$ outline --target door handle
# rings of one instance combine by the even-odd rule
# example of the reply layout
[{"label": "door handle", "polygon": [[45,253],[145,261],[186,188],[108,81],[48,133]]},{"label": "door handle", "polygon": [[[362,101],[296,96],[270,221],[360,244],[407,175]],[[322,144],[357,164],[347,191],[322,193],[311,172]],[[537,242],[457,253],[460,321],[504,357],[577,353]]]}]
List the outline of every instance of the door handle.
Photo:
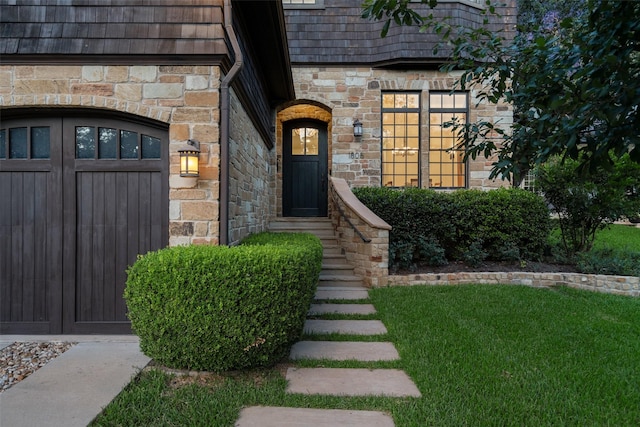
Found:
[{"label": "door handle", "polygon": [[326,192],[326,177],[325,173],[322,173],[321,176],[321,188],[322,192]]}]

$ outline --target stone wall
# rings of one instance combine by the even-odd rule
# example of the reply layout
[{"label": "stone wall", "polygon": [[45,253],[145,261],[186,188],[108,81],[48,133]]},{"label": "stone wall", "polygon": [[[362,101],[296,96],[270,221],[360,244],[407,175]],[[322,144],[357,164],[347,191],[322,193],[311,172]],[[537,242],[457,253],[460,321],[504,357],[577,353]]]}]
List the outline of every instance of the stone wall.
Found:
[{"label": "stone wall", "polygon": [[[421,91],[422,114],[421,119],[421,187],[428,187],[428,152],[427,148],[429,127],[428,98],[430,90],[451,90],[459,73],[446,74],[438,71],[408,71],[375,69],[368,67],[351,68],[333,67],[293,67],[293,74],[296,93],[299,99],[312,101],[325,106],[332,114],[330,136],[333,144],[329,152],[333,176],[345,179],[353,186],[381,186],[381,95],[383,91]],[[482,103],[477,107],[476,91],[471,90],[469,121],[473,122],[482,119],[500,120],[500,125],[506,128],[512,123],[512,110],[507,104],[497,106]],[[469,188],[487,189],[507,185],[502,181],[488,180],[492,160],[479,158],[469,162]],[[364,135],[356,139],[353,135],[353,119],[358,119],[363,123]]]},{"label": "stone wall", "polygon": [[420,274],[410,275],[390,275],[388,281],[388,285],[450,285],[473,284],[512,284],[536,287],[567,286],[574,288],[613,294],[640,297],[640,277],[599,275],[572,273],[543,273],[521,272],[466,272],[464,273]]},{"label": "stone wall", "polygon": [[[170,180],[169,232],[171,245],[194,243],[218,244],[219,238],[219,95],[220,69],[216,66],[148,66],[106,65],[5,65],[0,67],[0,107],[66,107],[102,109],[121,112],[152,119],[169,124]],[[189,139],[201,141],[200,175],[198,179],[180,177],[178,148]]]},{"label": "stone wall", "polygon": [[376,215],[360,202],[350,190],[346,181],[340,178],[331,178],[329,187],[330,209],[330,215],[337,239],[349,263],[354,266],[354,273],[362,278],[366,287],[377,287],[387,285],[389,252],[389,232],[391,228],[387,223]]},{"label": "stone wall", "polygon": [[275,150],[269,150],[244,110],[238,98],[232,90],[230,105],[229,177],[229,244],[233,245],[238,243],[249,234],[265,231],[268,227],[272,211],[271,196],[272,175],[275,168]]}]

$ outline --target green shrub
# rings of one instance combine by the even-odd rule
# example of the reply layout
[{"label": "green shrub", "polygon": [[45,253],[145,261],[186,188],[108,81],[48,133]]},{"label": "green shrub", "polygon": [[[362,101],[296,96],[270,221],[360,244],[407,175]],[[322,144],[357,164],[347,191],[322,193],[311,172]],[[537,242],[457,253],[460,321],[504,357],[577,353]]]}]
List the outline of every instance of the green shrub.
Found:
[{"label": "green shrub", "polygon": [[461,257],[465,264],[474,267],[480,266],[484,260],[488,257],[488,253],[483,248],[483,243],[485,243],[481,240],[476,240],[471,243],[466,251],[462,253]]},{"label": "green shrub", "polygon": [[420,262],[432,263],[431,258],[421,258],[419,251],[424,245],[420,239],[426,239],[435,253],[447,252],[447,248],[452,246],[455,239],[455,230],[453,224],[433,219],[450,216],[452,210],[450,199],[447,194],[434,191],[411,188],[404,190],[397,190],[385,187],[365,187],[352,190],[361,202],[392,226],[389,244],[389,268],[410,268]]},{"label": "green shrub", "polygon": [[461,253],[466,253],[474,242],[482,241],[482,248],[487,254],[488,259],[496,261],[513,261],[517,251],[518,259],[537,260],[542,256],[550,229],[549,211],[541,197],[531,192],[519,189],[502,189],[489,191],[471,190],[460,190],[451,194],[455,208],[451,218],[456,228],[456,247],[452,254],[457,259]]},{"label": "green shrub", "polygon": [[590,251],[577,254],[577,268],[581,273],[632,276],[640,276],[640,252],[617,250],[609,248],[603,248],[601,249],[594,249]]},{"label": "green shrub", "polygon": [[317,237],[307,234],[263,233],[248,238],[244,244],[236,247],[212,246],[192,246],[167,248],[144,255],[129,269],[125,297],[133,330],[140,338],[141,349],[147,355],[163,365],[174,368],[216,371],[223,371],[273,365],[287,355],[291,346],[301,335],[306,315],[316,290],[322,259],[322,245]]},{"label": "green shrub", "polygon": [[[353,189],[354,194],[375,213],[391,225],[389,263],[391,269],[410,268],[416,264],[441,265],[446,262],[461,260],[475,265],[486,259],[498,261],[527,260],[539,260],[543,255],[550,227],[549,211],[543,199],[534,193],[518,189],[501,189],[489,191],[471,190],[461,190],[449,193],[413,188],[402,190],[366,187]],[[480,257],[474,260],[473,256]]]}]

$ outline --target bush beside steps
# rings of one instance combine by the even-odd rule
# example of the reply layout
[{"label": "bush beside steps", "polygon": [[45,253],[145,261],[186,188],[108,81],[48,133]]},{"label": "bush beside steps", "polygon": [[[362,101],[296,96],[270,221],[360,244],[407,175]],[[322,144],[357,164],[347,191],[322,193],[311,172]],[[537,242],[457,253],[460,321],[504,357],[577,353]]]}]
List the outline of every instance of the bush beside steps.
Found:
[{"label": "bush beside steps", "polygon": [[316,290],[322,263],[322,244],[316,236],[304,233],[263,233],[250,236],[240,245],[235,247],[215,246],[187,246],[167,248],[141,256],[133,266],[129,268],[125,297],[133,330],[140,338],[141,351],[157,362],[171,368],[219,372],[273,365],[287,355],[291,347],[301,336],[306,315]]}]

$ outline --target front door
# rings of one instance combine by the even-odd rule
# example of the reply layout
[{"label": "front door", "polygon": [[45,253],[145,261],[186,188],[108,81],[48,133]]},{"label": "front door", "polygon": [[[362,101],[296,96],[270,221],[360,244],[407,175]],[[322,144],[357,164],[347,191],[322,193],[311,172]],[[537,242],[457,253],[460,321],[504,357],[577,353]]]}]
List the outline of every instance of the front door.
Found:
[{"label": "front door", "polygon": [[298,120],[285,123],[284,127],[283,154],[283,215],[295,217],[327,217],[327,187],[328,183],[327,164],[327,131],[326,124],[322,122],[306,120],[302,121]]}]

